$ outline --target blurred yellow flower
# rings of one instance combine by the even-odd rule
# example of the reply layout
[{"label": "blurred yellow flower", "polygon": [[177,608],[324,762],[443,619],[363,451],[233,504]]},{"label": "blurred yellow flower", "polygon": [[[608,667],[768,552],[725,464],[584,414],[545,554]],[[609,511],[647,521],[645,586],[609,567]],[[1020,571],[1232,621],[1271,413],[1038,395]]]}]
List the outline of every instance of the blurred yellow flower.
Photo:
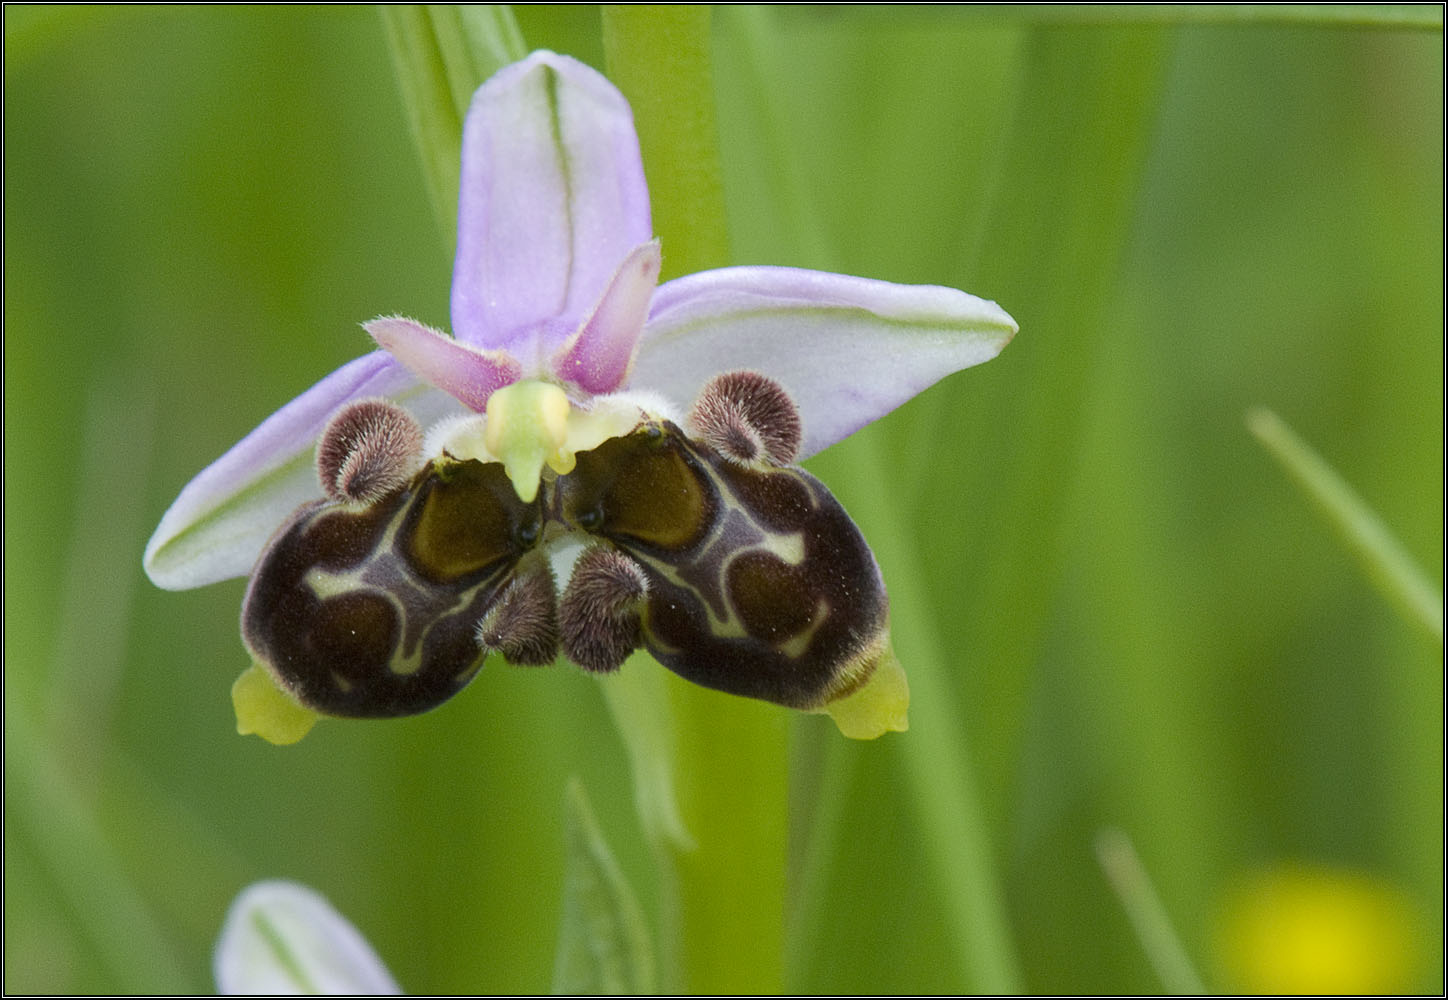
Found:
[{"label": "blurred yellow flower", "polygon": [[1302,864],[1283,864],[1243,881],[1226,899],[1218,924],[1217,947],[1223,980],[1229,990],[1265,994],[1369,994],[1406,992],[1413,989],[1419,954],[1417,927],[1409,902],[1389,884],[1359,872]]}]

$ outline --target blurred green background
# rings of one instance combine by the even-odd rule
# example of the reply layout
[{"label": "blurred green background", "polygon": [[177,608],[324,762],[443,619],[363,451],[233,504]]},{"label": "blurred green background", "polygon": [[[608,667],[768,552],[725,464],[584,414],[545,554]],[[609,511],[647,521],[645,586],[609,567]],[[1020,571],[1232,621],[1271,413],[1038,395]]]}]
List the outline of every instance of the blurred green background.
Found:
[{"label": "blurred green background", "polygon": [[[897,647],[917,686],[912,732],[854,745],[818,716],[791,722],[791,875],[785,987],[798,992],[955,992],[971,981],[956,918],[963,902],[931,796],[978,796],[1024,990],[1135,993],[1162,989],[1094,855],[1101,829],[1131,837],[1191,957],[1212,989],[1258,989],[1223,947],[1254,874],[1311,865],[1331,885],[1367,885],[1391,915],[1368,926],[1405,949],[1375,989],[1443,990],[1443,649],[1385,601],[1243,424],[1249,406],[1271,406],[1360,490],[1441,589],[1443,556],[1443,60],[1441,31],[1279,24],[1024,23],[1013,11],[717,11],[715,69],[734,258],[957,286],[1002,302],[1022,328],[1000,359],[947,381],[810,464],[862,523],[892,586]],[[612,846],[655,923],[658,880],[635,818],[626,756],[592,678],[489,666],[467,693],[428,716],[386,724],[328,723],[289,750],[235,735],[228,688],[246,661],[236,630],[243,580],[176,595],[152,587],[139,563],[148,534],[186,480],[282,403],[369,345],[358,322],[397,311],[446,328],[451,255],[427,199],[377,13],[366,9],[5,9],[5,991],[187,993],[211,990],[210,951],[228,901],[252,879],[289,876],[318,888],[355,921],[410,992],[538,993],[551,978],[562,887],[564,783],[581,775]],[[527,41],[603,65],[596,9],[525,9],[518,16]]]}]

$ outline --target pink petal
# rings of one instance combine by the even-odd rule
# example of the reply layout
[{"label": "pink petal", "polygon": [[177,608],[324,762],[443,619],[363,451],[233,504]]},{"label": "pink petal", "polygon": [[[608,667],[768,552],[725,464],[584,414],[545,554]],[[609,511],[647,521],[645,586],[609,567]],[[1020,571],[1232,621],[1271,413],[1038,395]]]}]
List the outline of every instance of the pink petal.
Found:
[{"label": "pink petal", "polygon": [[592,394],[612,393],[627,380],[660,272],[661,256],[658,240],[654,240],[634,248],[621,265],[589,318],[560,350],[552,366],[558,376]]},{"label": "pink petal", "polygon": [[476,412],[483,412],[488,398],[493,391],[518,380],[523,372],[519,363],[505,352],[480,350],[458,342],[438,331],[409,319],[398,317],[384,317],[362,324],[375,341],[422,381],[446,392]]}]

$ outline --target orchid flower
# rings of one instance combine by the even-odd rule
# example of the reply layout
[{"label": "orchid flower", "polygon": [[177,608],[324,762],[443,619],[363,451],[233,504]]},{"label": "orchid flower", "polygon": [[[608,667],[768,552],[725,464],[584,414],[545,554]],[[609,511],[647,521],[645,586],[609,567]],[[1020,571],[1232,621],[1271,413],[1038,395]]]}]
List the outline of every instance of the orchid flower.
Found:
[{"label": "orchid flower", "polygon": [[269,879],[244,888],[229,907],[214,953],[213,963],[218,992],[223,995],[401,995],[399,986],[360,932],[313,889],[293,882]]},{"label": "orchid flower", "polygon": [[[381,663],[410,684],[433,649],[449,644],[447,696],[472,677],[484,651],[499,650],[512,662],[553,662],[561,630],[564,653],[588,669],[606,672],[643,644],[668,667],[705,685],[834,715],[849,736],[904,726],[905,683],[889,649],[883,584],[866,545],[826,489],[794,465],[886,413],[946,375],[996,356],[1017,330],[998,305],[948,287],[912,286],[783,267],[728,267],[658,283],[664,249],[653,237],[647,187],[629,105],[603,76],[571,58],[541,51],[498,72],[476,92],[464,124],[457,248],[451,299],[453,336],[395,315],[363,324],[380,349],[348,363],[284,406],[188,484],[164,516],[145,552],[146,571],[159,586],[178,590],[251,573],[242,632],[258,663],[233,689],[240,723],[279,743],[300,737],[316,714],[402,714],[431,706],[415,692],[360,709],[350,702],[358,677],[335,673],[337,704],[311,697],[277,662],[302,655],[274,634],[336,597],[352,601],[344,630],[359,657],[372,633],[398,645]],[[851,663],[802,693],[775,677],[736,680],[735,665],[756,659],[729,651],[744,635],[770,635],[784,672],[822,635]],[[343,513],[387,555],[325,573],[292,557]],[[418,610],[397,597],[465,576],[469,585]],[[844,582],[825,595],[798,578],[813,560]],[[461,510],[439,528],[417,527],[441,502],[443,482]],[[793,497],[785,513],[747,509],[762,492]],[[560,600],[553,568],[524,549],[536,545],[571,576]],[[464,608],[467,626],[431,627],[444,608]],[[697,598],[696,621],[666,621],[679,601]],[[454,572],[415,562],[457,562],[463,549],[483,554]],[[852,598],[863,603],[836,631],[831,615]],[[384,575],[396,585],[387,598],[360,593]],[[706,563],[732,583],[699,584]],[[697,650],[710,644],[721,652],[705,665]],[[661,476],[680,491],[641,486]],[[626,525],[599,526],[605,508]]]}]

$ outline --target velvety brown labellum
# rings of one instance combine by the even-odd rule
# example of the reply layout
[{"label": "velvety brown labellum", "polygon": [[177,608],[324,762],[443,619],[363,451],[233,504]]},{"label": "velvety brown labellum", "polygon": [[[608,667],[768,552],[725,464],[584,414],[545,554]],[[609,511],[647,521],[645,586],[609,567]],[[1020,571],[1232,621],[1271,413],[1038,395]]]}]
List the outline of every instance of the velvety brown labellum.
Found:
[{"label": "velvety brown labellum", "polygon": [[711,688],[799,708],[815,708],[860,686],[873,670],[887,622],[887,599],[879,569],[858,528],[822,483],[798,468],[743,464],[687,437],[673,424],[661,421],[578,455],[576,470],[558,480],[556,502],[564,522],[609,541],[641,565],[649,583],[642,616],[643,643],[660,662],[687,679]]},{"label": "velvety brown labellum", "polygon": [[242,633],[249,650],[297,700],[323,714],[354,717],[386,717],[421,713],[452,697],[475,675],[485,654],[476,636],[478,626],[511,579],[520,560],[541,538],[541,503],[521,503],[500,465],[442,458],[429,463],[403,487],[367,506],[325,501],[304,506],[271,542],[252,576],[242,612]]}]

